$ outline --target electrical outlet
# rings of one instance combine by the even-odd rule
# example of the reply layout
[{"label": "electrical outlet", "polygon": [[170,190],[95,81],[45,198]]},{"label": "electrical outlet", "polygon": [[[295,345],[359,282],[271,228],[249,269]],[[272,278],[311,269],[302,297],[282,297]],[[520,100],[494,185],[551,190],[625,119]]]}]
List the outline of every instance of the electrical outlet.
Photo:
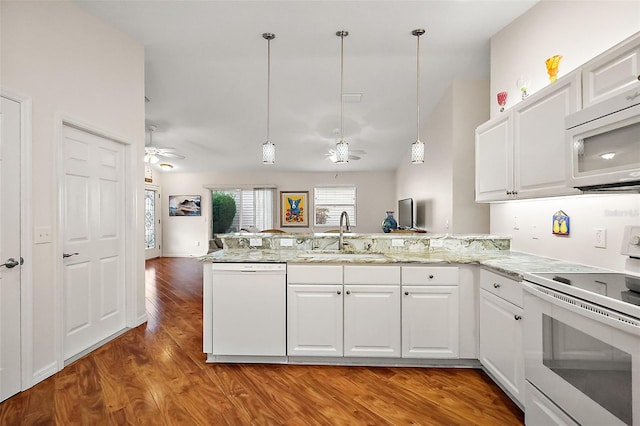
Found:
[{"label": "electrical outlet", "polygon": [[200,246],[200,241],[196,240],[195,242],[195,246],[198,247]]},{"label": "electrical outlet", "polygon": [[604,228],[596,228],[595,227],[593,236],[594,240],[594,247],[599,248],[606,248],[606,229]]},{"label": "electrical outlet", "polygon": [[291,238],[284,238],[280,239],[280,246],[283,247],[292,247],[293,245],[293,239]]},{"label": "electrical outlet", "polygon": [[519,230],[518,216],[514,216],[513,221],[513,229],[515,230]]},{"label": "electrical outlet", "polygon": [[52,241],[51,232],[52,232],[51,227],[43,226],[45,227],[35,227],[34,230],[34,244],[38,244],[49,243]]},{"label": "electrical outlet", "polygon": [[262,246],[262,238],[250,238],[250,246],[257,247],[258,247]]},{"label": "electrical outlet", "polygon": [[393,238],[392,241],[392,247],[400,247],[404,246],[404,239]]},{"label": "electrical outlet", "polygon": [[537,226],[536,225],[532,225],[531,228],[531,238],[535,240],[539,239],[539,235],[538,233]]}]

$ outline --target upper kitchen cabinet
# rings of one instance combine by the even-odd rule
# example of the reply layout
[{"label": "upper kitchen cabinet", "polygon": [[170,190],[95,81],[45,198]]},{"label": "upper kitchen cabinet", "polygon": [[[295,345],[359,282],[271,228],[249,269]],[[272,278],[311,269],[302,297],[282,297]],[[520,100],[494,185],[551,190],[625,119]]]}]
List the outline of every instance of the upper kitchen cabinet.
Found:
[{"label": "upper kitchen cabinet", "polygon": [[583,107],[586,108],[634,88],[640,88],[640,32],[586,64],[582,67],[583,89]]},{"label": "upper kitchen cabinet", "polygon": [[482,202],[563,195],[578,193],[575,189],[566,187],[565,180],[565,116],[576,111],[580,105],[580,72],[574,72],[524,100],[497,118],[479,126],[476,132],[476,201]]}]

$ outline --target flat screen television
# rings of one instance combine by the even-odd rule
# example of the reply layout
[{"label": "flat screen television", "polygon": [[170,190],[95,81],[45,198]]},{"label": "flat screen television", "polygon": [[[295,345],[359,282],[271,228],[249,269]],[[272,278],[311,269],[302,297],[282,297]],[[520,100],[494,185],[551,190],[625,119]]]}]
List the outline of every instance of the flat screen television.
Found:
[{"label": "flat screen television", "polygon": [[409,229],[413,228],[414,224],[413,219],[413,198],[406,198],[398,201],[398,210],[397,221],[399,229]]}]

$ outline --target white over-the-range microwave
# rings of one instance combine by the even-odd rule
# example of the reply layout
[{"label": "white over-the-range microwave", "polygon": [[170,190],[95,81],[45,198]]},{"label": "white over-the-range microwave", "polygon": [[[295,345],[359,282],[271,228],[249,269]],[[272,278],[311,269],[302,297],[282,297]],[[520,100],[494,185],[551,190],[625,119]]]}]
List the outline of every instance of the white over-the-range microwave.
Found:
[{"label": "white over-the-range microwave", "polygon": [[566,144],[568,164],[567,171],[567,185],[585,191],[596,191],[600,190],[615,191],[632,190],[640,192],[640,86],[636,85],[635,88],[570,115],[566,119]]}]

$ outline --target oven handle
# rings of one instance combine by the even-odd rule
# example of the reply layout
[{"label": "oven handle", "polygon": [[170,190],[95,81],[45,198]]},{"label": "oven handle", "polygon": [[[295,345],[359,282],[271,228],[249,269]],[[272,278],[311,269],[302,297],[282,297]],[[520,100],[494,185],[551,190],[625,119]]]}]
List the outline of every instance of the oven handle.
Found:
[{"label": "oven handle", "polygon": [[640,320],[614,311],[569,295],[546,288],[523,280],[522,284],[525,291],[547,302],[580,315],[624,331],[640,337]]}]

